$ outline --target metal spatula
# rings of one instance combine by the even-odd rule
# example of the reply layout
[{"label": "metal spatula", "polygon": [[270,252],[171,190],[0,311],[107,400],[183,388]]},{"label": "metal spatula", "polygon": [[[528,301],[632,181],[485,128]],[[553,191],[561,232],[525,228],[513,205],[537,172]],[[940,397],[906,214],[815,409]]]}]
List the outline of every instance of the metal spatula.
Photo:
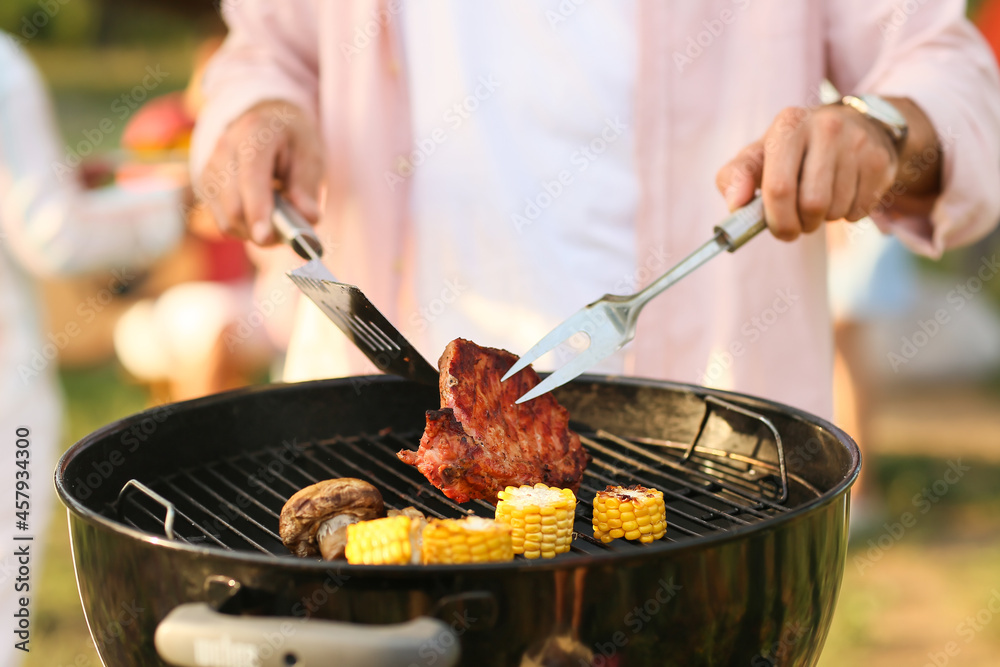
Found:
[{"label": "metal spatula", "polygon": [[394,374],[417,382],[437,386],[439,373],[389,321],[383,316],[358,287],[339,282],[321,261],[323,251],[321,243],[312,228],[285,199],[276,193],[272,223],[283,240],[299,255],[309,262],[287,274],[303,293],[311,299],[329,318],[382,372]]},{"label": "metal spatula", "polygon": [[507,371],[501,381],[506,380],[575,334],[582,332],[589,337],[589,346],[569,362],[554,372],[518,399],[515,403],[525,402],[550,391],[573,379],[622,347],[634,338],[637,319],[641,310],[649,301],[724,250],[733,252],[766,228],[762,200],[758,197],[748,205],[734,212],[716,227],[714,237],[678,264],[638,293],[630,295],[607,295],[585,307],[558,326],[540,340]]}]

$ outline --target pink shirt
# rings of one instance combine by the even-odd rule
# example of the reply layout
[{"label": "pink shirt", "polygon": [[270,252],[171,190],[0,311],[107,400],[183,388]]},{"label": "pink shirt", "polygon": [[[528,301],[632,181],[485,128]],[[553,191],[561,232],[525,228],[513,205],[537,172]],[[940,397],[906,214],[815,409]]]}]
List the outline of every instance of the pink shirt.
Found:
[{"label": "pink shirt", "polygon": [[[638,0],[636,33],[639,58],[634,120],[637,170],[640,186],[636,230],[638,267],[664,254],[676,262],[707,239],[727,209],[714,187],[714,173],[743,146],[760,136],[783,107],[817,105],[820,81],[828,77],[840,91],[910,97],[929,115],[945,145],[944,190],[930,219],[879,219],[880,228],[894,233],[913,250],[931,256],[986,235],[1000,216],[1000,87],[992,54],[964,16],[964,3],[952,0],[921,4],[910,14],[891,0],[834,0],[791,3],[779,0],[716,0],[688,3]],[[196,129],[192,165],[199,174],[224,126],[250,106],[265,99],[285,98],[317,116],[325,145],[327,187],[321,231],[331,269],[343,280],[358,284],[405,332],[409,314],[419,310],[410,291],[413,261],[407,181],[391,177],[405,170],[404,156],[412,152],[405,64],[399,33],[399,3],[374,0],[336,2],[246,0],[225,7],[231,33],[206,79],[209,101]],[[641,318],[627,373],[723,387],[774,399],[824,415],[830,415],[832,338],[827,304],[824,236],[817,233],[790,245],[762,236],[730,256],[720,257],[648,305]],[[345,357],[344,338],[316,312],[302,308],[288,356],[292,379],[371,371],[358,355]],[[423,350],[432,362],[439,351]]]}]

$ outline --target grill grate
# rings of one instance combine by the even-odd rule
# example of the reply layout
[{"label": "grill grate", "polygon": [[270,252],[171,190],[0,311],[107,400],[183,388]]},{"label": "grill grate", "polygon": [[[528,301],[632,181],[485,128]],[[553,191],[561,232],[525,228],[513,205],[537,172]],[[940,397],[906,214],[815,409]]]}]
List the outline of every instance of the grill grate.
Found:
[{"label": "grill grate", "polygon": [[[279,512],[288,497],[303,487],[332,477],[358,477],[369,481],[381,490],[387,509],[414,506],[430,517],[453,518],[469,513],[492,518],[494,507],[482,500],[461,506],[448,499],[415,469],[397,460],[396,453],[400,448],[416,449],[422,432],[405,433],[388,432],[293,443],[242,454],[141,482],[133,480],[126,484],[115,503],[106,506],[105,514],[137,529],[191,544],[291,557],[277,534]],[[594,494],[608,484],[638,484],[663,490],[669,530],[662,542],[684,542],[751,524],[788,512],[792,505],[818,496],[820,492],[804,480],[785,471],[779,436],[774,431],[778,454],[778,464],[758,459],[759,444],[750,457],[698,445],[705,422],[692,444],[645,438],[628,440],[606,432],[581,433],[582,441],[594,459],[585,471],[578,498],[573,549],[566,557],[649,548],[619,539],[606,545],[592,538],[591,511]]]}]

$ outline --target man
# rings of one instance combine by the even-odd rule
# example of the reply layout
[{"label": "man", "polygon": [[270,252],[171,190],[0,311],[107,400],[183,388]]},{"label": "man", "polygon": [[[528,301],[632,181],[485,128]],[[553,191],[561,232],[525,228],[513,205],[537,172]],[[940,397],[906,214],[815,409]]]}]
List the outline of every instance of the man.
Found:
[{"label": "man", "polygon": [[[898,8],[890,0],[635,2],[396,2],[298,0],[280,4],[248,0],[225,10],[231,33],[207,78],[209,102],[196,131],[193,162],[202,195],[224,229],[266,245],[276,240],[268,224],[272,180],[319,229],[333,273],[360,286],[431,360],[456,335],[521,353],[560,320],[604,292],[632,292],[708,239],[716,222],[760,189],[772,237],[759,239],[701,269],[646,308],[634,343],[602,367],[604,371],[673,379],[755,393],[825,415],[830,413],[831,329],[826,303],[824,239],[813,232],[827,220],[872,218],[914,250],[932,256],[985,235],[1000,215],[1000,92],[993,59],[955,0]],[[318,311],[303,307],[289,351],[286,377],[299,379],[366,371]],[[825,77],[845,93],[880,95],[849,105],[819,106],[819,87]]]}]

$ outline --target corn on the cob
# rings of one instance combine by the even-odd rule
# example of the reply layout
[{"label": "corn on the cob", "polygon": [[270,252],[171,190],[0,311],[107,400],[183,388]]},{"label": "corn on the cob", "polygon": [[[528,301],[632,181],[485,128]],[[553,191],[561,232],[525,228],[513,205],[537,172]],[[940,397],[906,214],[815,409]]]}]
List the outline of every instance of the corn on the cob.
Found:
[{"label": "corn on the cob", "polygon": [[406,515],[400,515],[360,522],[347,527],[347,541],[345,556],[350,564],[406,564],[419,562],[420,552],[421,521]]},{"label": "corn on the cob", "polygon": [[618,538],[650,543],[663,537],[666,533],[665,507],[662,492],[656,489],[650,489],[637,485],[626,487],[608,485],[605,491],[598,492],[595,496],[593,504],[593,523],[594,537],[606,543]]},{"label": "corn on the cob", "polygon": [[550,558],[569,551],[572,538],[576,498],[572,490],[555,488],[539,483],[533,486],[525,485],[519,487],[509,486],[497,494],[500,499],[496,508],[496,519],[511,526],[513,549],[515,554],[523,554],[525,558]]},{"label": "corn on the cob", "polygon": [[510,526],[493,520],[477,517],[467,517],[462,519],[432,520],[423,531],[423,563],[430,564],[475,563],[513,560],[514,555]]}]

